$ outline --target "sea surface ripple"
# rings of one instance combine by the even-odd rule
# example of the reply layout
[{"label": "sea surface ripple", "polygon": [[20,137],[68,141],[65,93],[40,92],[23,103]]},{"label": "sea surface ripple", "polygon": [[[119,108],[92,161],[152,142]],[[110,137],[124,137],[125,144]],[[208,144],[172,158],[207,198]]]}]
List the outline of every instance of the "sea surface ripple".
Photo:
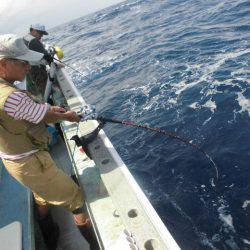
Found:
[{"label": "sea surface ripple", "polygon": [[213,168],[202,154],[178,141],[154,133],[118,125],[107,125],[105,129],[112,142],[166,225],[182,249],[250,249],[250,90],[249,86],[250,66],[250,2],[245,0],[212,0],[208,1],[188,0],[130,0],[54,28],[48,42],[61,46],[65,54],[65,62],[83,73],[86,77],[67,69],[77,87],[88,102],[95,105],[101,115],[129,120],[138,123],[173,131],[199,145],[211,155],[218,166],[219,172],[219,180],[216,188],[212,186]]}]

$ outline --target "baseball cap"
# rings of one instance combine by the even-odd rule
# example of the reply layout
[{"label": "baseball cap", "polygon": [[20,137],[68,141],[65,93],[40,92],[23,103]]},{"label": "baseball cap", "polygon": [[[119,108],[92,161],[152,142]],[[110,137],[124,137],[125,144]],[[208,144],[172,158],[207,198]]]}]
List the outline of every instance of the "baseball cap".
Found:
[{"label": "baseball cap", "polygon": [[45,26],[39,23],[35,23],[37,24],[32,24],[30,27],[30,28],[40,31],[45,35],[48,35],[48,33],[45,29]]},{"label": "baseball cap", "polygon": [[28,48],[25,44],[23,38],[18,36],[14,34],[3,34],[5,35],[0,35],[0,59],[3,58],[8,58],[22,60],[27,61],[31,63],[36,63],[42,59],[44,55],[44,54],[28,49]]}]

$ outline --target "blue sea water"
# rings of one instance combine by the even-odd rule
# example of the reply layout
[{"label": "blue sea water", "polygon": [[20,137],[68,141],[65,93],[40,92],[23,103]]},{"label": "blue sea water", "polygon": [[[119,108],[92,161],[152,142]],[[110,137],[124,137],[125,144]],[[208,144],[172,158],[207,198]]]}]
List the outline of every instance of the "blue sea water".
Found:
[{"label": "blue sea water", "polygon": [[95,105],[100,114],[104,116],[128,120],[175,132],[199,145],[211,155],[218,166],[219,178],[217,186],[213,187],[214,170],[201,153],[176,140],[143,130],[117,125],[109,125],[104,128],[112,142],[166,225],[182,249],[250,249],[250,91],[249,84],[250,66],[250,2],[245,0],[212,0],[208,1],[188,0],[130,0],[60,26],[52,30],[49,42],[61,46],[65,54],[64,61],[83,73],[86,78],[68,68],[74,83],[88,102]]}]

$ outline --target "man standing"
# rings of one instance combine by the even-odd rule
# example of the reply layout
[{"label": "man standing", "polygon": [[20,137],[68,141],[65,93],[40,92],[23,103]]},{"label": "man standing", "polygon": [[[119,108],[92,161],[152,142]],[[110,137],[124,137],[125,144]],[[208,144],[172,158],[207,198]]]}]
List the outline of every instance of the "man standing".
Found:
[{"label": "man standing", "polygon": [[[41,98],[43,97],[46,86],[47,80],[47,73],[45,64],[41,64],[39,65],[35,65],[30,67],[30,70],[28,74],[26,79],[27,89],[32,94]],[[47,62],[49,64],[53,61],[52,57],[44,47],[44,46],[41,41],[43,35],[48,35],[48,33],[45,29],[45,26],[41,24],[35,24],[30,26],[30,33],[25,36],[24,37],[24,41],[27,47],[30,49],[41,53],[44,54],[44,58]]]},{"label": "man standing", "polygon": [[[69,176],[57,168],[48,151],[48,145],[50,137],[45,127],[45,123],[53,123],[65,120],[72,122],[79,122],[80,119],[76,113],[72,111],[67,111],[61,107],[51,106],[47,103],[43,104],[37,103],[28,93],[15,88],[13,84],[16,81],[23,81],[30,67],[30,63],[38,62],[43,56],[43,54],[30,50],[25,45],[23,39],[11,34],[6,35],[0,35],[0,135],[0,156],[8,172],[19,182],[30,189],[33,192],[38,209],[40,221],[51,221],[51,217],[48,212],[49,204],[62,206],[73,213],[76,224],[83,234],[90,225],[90,221],[82,211],[83,201],[82,193],[80,189]],[[52,227],[48,229],[47,235],[55,228],[51,222]]]}]

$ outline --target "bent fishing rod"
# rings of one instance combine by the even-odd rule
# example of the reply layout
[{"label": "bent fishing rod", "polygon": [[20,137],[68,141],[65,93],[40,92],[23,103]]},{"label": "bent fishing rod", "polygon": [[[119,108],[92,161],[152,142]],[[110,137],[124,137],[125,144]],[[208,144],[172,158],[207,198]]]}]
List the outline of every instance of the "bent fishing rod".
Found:
[{"label": "bent fishing rod", "polygon": [[97,114],[94,107],[89,105],[85,105],[80,112],[79,115],[81,117],[81,121],[96,120],[100,123],[99,124],[95,130],[85,136],[79,138],[77,135],[72,138],[77,144],[77,146],[82,146],[87,150],[89,143],[91,143],[97,136],[99,132],[104,126],[106,123],[110,123],[119,124],[126,126],[134,127],[139,129],[143,129],[149,131],[155,132],[168,137],[176,139],[183,142],[183,143],[192,147],[203,154],[209,161],[214,170],[214,179],[217,183],[219,176],[218,169],[215,163],[210,155],[202,148],[196,144],[185,138],[184,138],[176,133],[159,128],[151,127],[147,125],[137,124],[133,122],[125,120],[119,120],[111,118],[109,118],[101,116],[97,116]]},{"label": "bent fishing rod", "polygon": [[[113,119],[112,118],[108,118],[101,116],[97,117],[97,116],[94,109],[93,109],[88,105],[86,105],[84,114],[79,116],[83,116],[83,121],[91,120],[89,119],[94,119],[101,123],[99,125],[88,138],[88,141],[85,146],[89,143],[95,138],[102,127],[107,123],[113,123],[120,124],[125,126],[129,126],[154,132],[159,133],[165,136],[179,140],[188,145],[192,147],[200,152],[207,158],[214,169],[214,174],[216,182],[218,181],[219,177],[218,169],[214,161],[210,155],[202,148],[196,144],[192,143],[191,140],[189,140],[180,136],[176,133],[159,128],[151,127],[147,125],[137,124],[130,121]],[[63,64],[67,67],[68,67],[74,71],[85,77],[82,73],[74,68],[58,59],[54,58],[57,61]],[[78,144],[80,143],[78,140]],[[86,118],[84,118],[85,115]]]},{"label": "bent fishing rod", "polygon": [[161,129],[162,128],[149,127],[151,126],[138,124],[129,121],[123,120],[119,120],[108,118],[107,118],[100,116],[101,117],[97,117],[97,121],[103,122],[105,123],[109,122],[110,123],[122,124],[122,125],[135,127],[139,129],[144,129],[146,130],[155,132],[181,141],[187,145],[191,146],[202,153],[210,162],[214,168],[215,174],[215,178],[217,182],[219,177],[218,170],[218,169],[215,163],[212,158],[206,151],[196,144],[193,143],[189,140],[184,138],[173,132]]}]

